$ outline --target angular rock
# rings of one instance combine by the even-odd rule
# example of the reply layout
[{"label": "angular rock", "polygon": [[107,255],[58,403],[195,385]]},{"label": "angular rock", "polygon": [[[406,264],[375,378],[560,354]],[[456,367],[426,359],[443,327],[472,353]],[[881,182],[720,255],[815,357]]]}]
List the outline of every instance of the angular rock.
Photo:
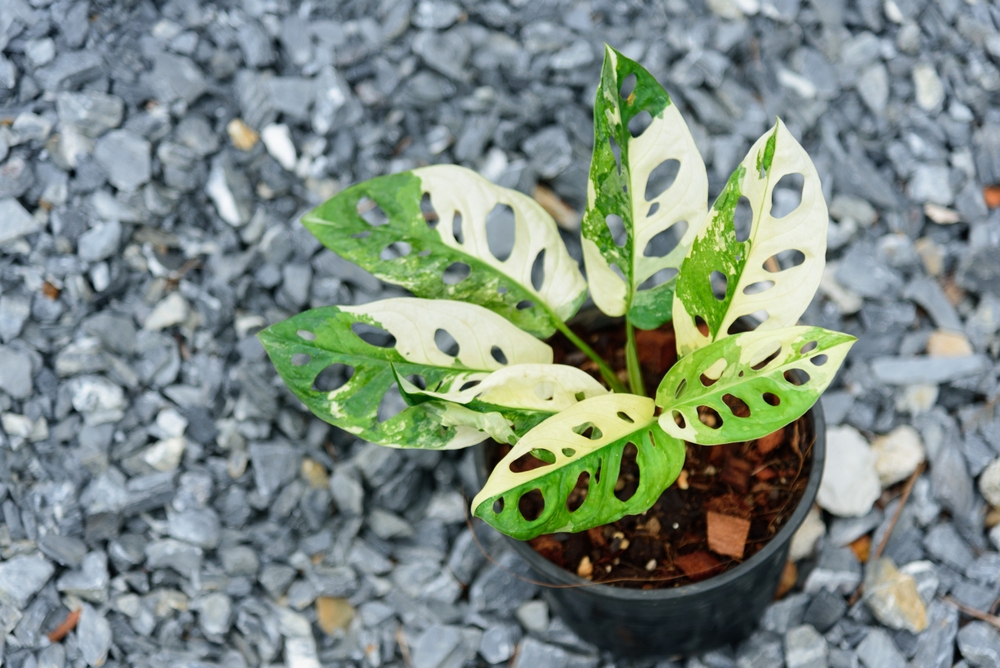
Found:
[{"label": "angular rock", "polygon": [[871,369],[875,377],[879,382],[890,385],[910,385],[918,383],[931,383],[938,384],[984,373],[989,367],[989,361],[982,355],[972,355],[964,358],[900,357],[883,357],[872,360]]},{"label": "angular rock", "polygon": [[828,647],[826,639],[811,625],[805,624],[791,629],[785,634],[784,643],[784,649],[785,665],[789,668],[825,668],[827,664]]},{"label": "angular rock", "polygon": [[885,631],[879,628],[874,628],[869,630],[868,634],[856,649],[858,657],[865,668],[907,668],[906,660],[896,647],[891,638]]},{"label": "angular rock", "polygon": [[927,626],[926,607],[918,591],[914,578],[899,571],[891,559],[883,558],[869,564],[864,583],[864,600],[871,611],[878,620],[887,627],[898,630],[906,630],[912,633],[921,633]]},{"label": "angular rock", "polygon": [[24,610],[32,596],[43,588],[54,573],[55,568],[48,560],[39,555],[18,555],[0,563],[0,603],[14,606],[17,610]]},{"label": "angular rock", "polygon": [[84,557],[80,570],[67,572],[61,576],[57,582],[57,589],[62,592],[82,598],[95,603],[104,603],[107,599],[109,580],[110,580],[107,565],[107,555],[102,551],[96,551],[88,554]]},{"label": "angular rock", "polygon": [[33,393],[34,387],[32,376],[32,364],[29,356],[17,350],[4,346],[0,346],[0,391],[1,391],[16,399],[26,399]]},{"label": "angular rock", "polygon": [[876,458],[864,437],[852,427],[840,426],[827,429],[827,441],[831,450],[838,453],[837,457],[827,458],[816,502],[827,511],[842,517],[862,516],[869,512],[881,493],[881,486],[876,468]]},{"label": "angular rock", "polygon": [[807,593],[814,593],[822,589],[826,589],[846,595],[852,593],[862,579],[861,565],[851,548],[838,548],[826,546],[821,553],[817,565],[809,574],[803,587]]},{"label": "angular rock", "polygon": [[910,664],[911,668],[952,668],[959,619],[958,610],[950,604],[942,601],[934,601],[927,607],[927,616],[928,624],[927,628],[918,638],[915,653]]},{"label": "angular rock", "polygon": [[108,130],[118,127],[122,121],[125,104],[121,98],[96,91],[82,91],[80,92],[62,92],[57,97],[57,112],[61,123],[72,126],[79,132],[87,137],[96,138]]},{"label": "angular rock", "polygon": [[972,621],[957,632],[957,641],[959,650],[970,666],[977,668],[1000,668],[1000,632],[985,622],[979,621]]},{"label": "angular rock", "polygon": [[[23,236],[39,231],[42,227],[40,223],[26,211],[16,199],[10,198],[0,199],[0,245]],[[4,175],[0,173],[0,181]]]},{"label": "angular rock", "polygon": [[125,192],[132,192],[151,179],[151,147],[149,142],[130,130],[122,129],[109,132],[100,138],[96,143],[93,156],[96,162],[104,171],[112,185]]},{"label": "angular rock", "polygon": [[107,259],[118,251],[122,233],[122,224],[116,220],[97,224],[78,238],[78,254],[81,259],[87,262],[96,262]]},{"label": "angular rock", "polygon": [[112,632],[110,624],[106,618],[94,610],[92,606],[84,604],[79,619],[76,632],[80,654],[86,663],[91,666],[97,668],[105,664],[111,646]]}]

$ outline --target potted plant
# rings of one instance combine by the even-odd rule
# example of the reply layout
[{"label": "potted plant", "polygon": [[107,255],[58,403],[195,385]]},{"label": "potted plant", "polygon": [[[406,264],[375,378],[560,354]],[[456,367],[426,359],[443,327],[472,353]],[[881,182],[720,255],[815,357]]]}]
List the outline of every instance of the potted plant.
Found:
[{"label": "potted plant", "polygon": [[[305,216],[302,222],[324,245],[379,277],[417,295],[352,306],[330,306],[309,310],[263,330],[259,336],[283,380],[314,414],[364,440],[396,448],[462,449],[490,439],[507,450],[472,503],[472,513],[518,541],[516,548],[542,576],[562,586],[546,593],[570,625],[590,641],[623,654],[648,655],[695,651],[749,631],[772,596],[792,534],[812,504],[823,465],[823,418],[813,406],[834,377],[855,338],[816,327],[795,326],[820,283],[825,260],[827,210],[816,171],[809,157],[780,120],[752,147],[709,210],[707,203],[707,175],[694,140],[665,90],[640,65],[608,47],[595,100],[595,141],[581,234],[587,281],[561,239],[554,220],[536,201],[458,166],[436,165],[384,176],[349,187]],[[606,572],[627,553],[626,537],[607,536],[608,525],[652,512],[671,522],[661,500],[692,457],[711,450],[690,448],[738,443],[758,450],[791,423],[802,424],[802,443],[816,437],[810,453],[797,452],[800,472],[812,460],[797,507],[780,512],[784,524],[766,546],[736,552],[706,571],[724,573],[702,580],[692,571],[682,587],[654,588],[665,565],[652,558],[647,582],[632,577],[629,588],[598,584],[602,575],[588,555],[562,568],[540,554],[539,537],[584,532],[612,552]],[[589,293],[598,308],[622,325],[618,371],[568,324]],[[658,376],[655,397],[647,396],[642,343],[648,331],[666,332],[653,345],[676,347],[677,362]],[[801,201],[792,212],[777,218],[771,207],[774,185],[791,173],[802,179]],[[585,364],[556,364],[548,339],[556,334]],[[668,188],[655,182],[673,164],[677,174]],[[506,215],[507,232],[498,235],[487,226]],[[740,198],[749,200],[750,219],[741,227]],[[743,476],[779,475],[764,466]],[[733,519],[723,508],[715,513],[723,524]],[[673,234],[675,245],[668,253],[663,240]],[[485,476],[488,452],[477,456]],[[719,467],[708,463],[698,470],[714,474]],[[748,332],[747,315],[760,323]]]}]

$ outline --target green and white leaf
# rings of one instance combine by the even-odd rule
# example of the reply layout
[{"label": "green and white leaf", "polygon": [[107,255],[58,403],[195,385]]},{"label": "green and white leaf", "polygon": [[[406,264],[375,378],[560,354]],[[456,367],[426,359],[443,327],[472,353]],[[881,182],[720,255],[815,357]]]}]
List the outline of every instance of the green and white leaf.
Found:
[{"label": "green and white leaf", "polygon": [[[584,530],[614,521],[626,515],[640,513],[648,509],[678,476],[684,462],[685,444],[664,432],[657,424],[652,399],[617,392],[587,399],[550,418],[526,434],[494,470],[484,487],[471,503],[474,514],[508,535],[524,540],[546,533]],[[630,442],[636,447],[639,472],[639,487],[629,499],[622,501],[615,494],[624,449]],[[518,507],[521,496],[538,489],[544,498],[544,509],[532,522],[525,519]],[[583,472],[589,474],[589,485],[585,499],[573,512],[568,509],[567,501]],[[516,473],[510,470],[511,463],[529,452],[547,464],[538,468]],[[582,433],[589,425],[599,430],[599,437],[592,439]]]},{"label": "green and white leaf", "polygon": [[[452,165],[437,165],[375,178],[348,188],[303,217],[303,224],[327,247],[385,281],[402,286],[419,297],[458,300],[478,304],[504,316],[520,328],[542,338],[552,335],[556,323],[572,317],[586,297],[586,284],[576,262],[569,255],[552,218],[537,202],[521,193],[495,185],[472,170]],[[502,262],[490,250],[487,240],[486,216],[498,205],[510,206],[515,216],[515,237],[510,255]],[[372,225],[358,212],[358,205],[378,206],[388,220],[382,224]],[[444,282],[445,271],[457,262],[469,268],[467,277],[453,284]],[[532,284],[532,267],[542,252],[543,279],[538,290]],[[441,220],[427,220],[421,209],[421,199],[425,193]],[[401,255],[392,260],[381,259],[388,248]],[[460,232],[461,241],[455,236],[456,225]]]},{"label": "green and white leaf", "polygon": [[[468,382],[481,381],[503,366],[493,354],[496,347],[509,364],[549,364],[553,358],[551,348],[491,311],[475,305],[455,301],[394,298],[358,306],[315,308],[267,328],[258,335],[283,381],[315,415],[368,441],[394,447],[456,449],[483,441],[487,435],[483,424],[472,425],[449,418],[452,424],[441,423],[449,408],[440,401],[411,406],[387,420],[379,421],[378,408],[384,396],[391,391],[397,372],[401,377],[421,376],[428,387],[443,393],[456,391]],[[330,392],[313,389],[315,378],[333,363],[352,367],[353,373],[345,384]],[[395,346],[385,347],[369,344],[351,329],[357,323],[383,329],[395,338]],[[447,331],[459,346],[455,357],[443,352],[434,341],[437,330]]]},{"label": "green and white leaf", "polygon": [[[779,119],[774,127],[757,141],[732,176],[710,211],[705,224],[694,241],[682,266],[673,301],[674,321],[679,355],[684,355],[727,336],[730,326],[740,317],[766,311],[767,316],[758,329],[775,330],[794,325],[808,306],[821,280],[825,261],[828,213],[817,172],[809,156]],[[800,205],[782,219],[771,216],[772,191],[783,175],[802,174],[803,184]],[[741,195],[748,199],[752,210],[752,222],[748,239],[742,242],[737,240],[733,217]],[[768,259],[788,250],[799,250],[804,256],[804,263],[773,273],[764,267]],[[714,296],[710,280],[713,270],[726,275],[726,295],[721,301]],[[703,336],[696,324],[698,316],[708,325],[708,334]]]},{"label": "green and white leaf", "polygon": [[[799,326],[774,331],[762,330],[735,334],[705,346],[678,360],[662,380],[656,395],[656,405],[664,409],[658,421],[663,430],[677,438],[703,445],[713,445],[751,440],[763,437],[790,423],[808,411],[831,382],[856,339],[849,335],[816,327]],[[699,406],[715,410],[722,422],[711,427],[699,419]],[[726,400],[738,406],[733,396],[749,408],[749,417],[737,417]],[[787,379],[797,374],[809,377],[803,384],[797,385]]]},{"label": "green and white leaf", "polygon": [[542,421],[588,398],[609,393],[607,389],[587,373],[575,367],[551,364],[517,364],[492,372],[481,381],[471,380],[465,382],[462,389],[445,392],[421,390],[403,377],[396,377],[406,403],[413,405],[430,401],[449,411],[448,424],[464,424],[483,428],[497,441],[511,443]]},{"label": "green and white leaf", "polygon": [[[627,315],[637,327],[652,330],[670,319],[674,278],[646,291],[638,288],[660,270],[679,269],[705,218],[708,192],[706,169],[688,127],[665,90],[643,67],[607,46],[594,109],[595,139],[588,188],[588,205],[582,224],[584,257],[593,298],[601,310],[612,316]],[[676,179],[667,189],[650,200],[645,199],[649,177],[660,164],[676,159],[680,164]],[[687,222],[687,228],[676,247],[662,258],[644,254],[653,237],[681,222]],[[605,218],[612,214],[621,217],[626,234],[624,247],[616,244]],[[638,136],[632,137],[628,123],[644,111],[652,117],[650,125]],[[620,93],[624,82],[631,74],[636,76],[634,89],[624,100]],[[612,142],[620,149],[620,172],[612,147]],[[620,277],[613,267],[617,267],[625,278]]]}]

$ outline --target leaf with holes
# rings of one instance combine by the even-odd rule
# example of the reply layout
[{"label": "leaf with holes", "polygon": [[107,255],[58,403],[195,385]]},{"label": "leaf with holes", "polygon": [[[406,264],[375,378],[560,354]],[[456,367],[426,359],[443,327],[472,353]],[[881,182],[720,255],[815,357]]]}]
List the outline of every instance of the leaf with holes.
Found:
[{"label": "leaf with holes", "polygon": [[[258,335],[284,382],[317,416],[368,441],[397,447],[455,449],[481,442],[487,435],[482,426],[451,420],[452,424],[442,424],[442,404],[407,406],[395,385],[397,374],[441,393],[455,392],[466,383],[484,379],[507,364],[546,364],[552,362],[552,349],[486,308],[457,301],[393,298],[358,306],[320,308],[307,311],[266,329]],[[319,376],[332,365],[351,375],[337,387],[318,387]],[[388,415],[394,409],[402,409],[397,415]]]},{"label": "leaf with holes", "polygon": [[478,304],[500,314],[524,330],[544,338],[552,334],[557,323],[574,315],[586,296],[586,284],[575,261],[570,256],[550,215],[534,200],[518,192],[495,185],[472,170],[452,165],[436,165],[372,179],[346,189],[305,216],[302,223],[327,247],[384,280],[402,286],[419,297],[459,300]]},{"label": "leaf with holes", "polygon": [[[456,390],[445,392],[422,390],[402,377],[397,378],[403,397],[411,405],[434,400],[460,405],[474,412],[502,415],[506,421],[496,434],[489,432],[495,440],[511,443],[539,423],[557,413],[567,409],[586,399],[608,393],[607,389],[586,372],[574,367],[551,364],[516,364],[493,372],[481,381],[472,379]],[[511,431],[516,438],[512,441],[508,435]],[[452,411],[456,415],[460,415],[460,411]]]},{"label": "leaf with holes", "polygon": [[773,331],[761,330],[735,334],[699,349],[678,361],[663,378],[656,395],[656,404],[664,409],[658,421],[663,430],[678,438],[703,445],[713,445],[746,441],[763,437],[790,423],[807,412],[831,382],[856,338],[817,327],[799,326]]},{"label": "leaf with holes", "polygon": [[[710,211],[681,268],[673,304],[678,353],[682,355],[732,334],[731,328],[739,317],[753,315],[761,322],[759,330],[775,330],[794,325],[810,303],[822,277],[825,261],[828,214],[818,175],[808,155],[779,119],[774,127],[756,142],[730,179]],[[780,216],[779,197],[790,193],[790,189],[778,188],[779,182],[801,179],[801,197],[792,212]],[[707,325],[707,335],[698,330],[699,321]]]},{"label": "leaf with holes", "polygon": [[[654,329],[670,319],[675,276],[706,215],[708,193],[706,170],[689,129],[665,90],[643,67],[607,46],[594,109],[594,146],[588,188],[588,206],[582,222],[583,251],[593,299],[603,312],[613,316],[626,315],[639,328]],[[654,287],[643,285],[660,281]]]},{"label": "leaf with holes", "polygon": [[[526,434],[494,470],[484,487],[471,503],[474,514],[508,535],[524,540],[546,533],[584,530],[615,521],[626,515],[640,513],[648,509],[681,472],[685,454],[685,445],[658,428],[652,399],[626,394],[606,394],[587,399],[548,419]],[[519,467],[519,462],[529,458],[536,468]]]}]

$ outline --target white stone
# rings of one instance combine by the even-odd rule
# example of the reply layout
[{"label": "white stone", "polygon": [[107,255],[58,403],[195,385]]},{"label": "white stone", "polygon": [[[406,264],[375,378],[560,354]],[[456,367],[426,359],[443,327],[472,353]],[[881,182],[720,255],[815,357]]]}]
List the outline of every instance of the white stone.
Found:
[{"label": "white stone", "polygon": [[148,315],[144,324],[144,329],[151,331],[158,331],[181,323],[187,318],[189,311],[187,301],[177,292],[172,292],[157,304],[153,311]]},{"label": "white stone", "polygon": [[1000,508],[1000,457],[991,463],[982,473],[979,480],[979,489],[984,497],[992,506]]},{"label": "white stone", "polygon": [[224,166],[221,162],[215,162],[212,167],[206,186],[206,192],[213,201],[221,218],[231,226],[238,227],[246,223],[241,213],[237,202],[227,183]]},{"label": "white stone", "polygon": [[924,63],[914,66],[912,74],[917,104],[925,111],[934,111],[940,109],[945,99],[945,91],[942,83],[933,65]]},{"label": "white stone", "polygon": [[290,130],[286,124],[272,124],[265,127],[261,132],[261,138],[267,151],[285,170],[292,171],[296,168],[297,157],[296,149],[292,140]]},{"label": "white stone", "polygon": [[939,386],[927,384],[906,385],[896,397],[896,409],[914,416],[928,412],[936,403],[939,392]]},{"label": "white stone", "polygon": [[150,466],[159,471],[164,472],[176,470],[186,447],[186,440],[182,437],[175,437],[159,441],[144,452],[142,458]]},{"label": "white stone", "polygon": [[995,549],[1000,550],[1000,523],[991,529],[989,533],[989,538]]},{"label": "white stone", "polygon": [[188,425],[188,420],[181,415],[176,409],[171,407],[163,410],[157,415],[156,422],[157,426],[169,437],[179,437],[183,435]]},{"label": "white stone", "polygon": [[0,245],[13,240],[40,230],[42,226],[40,222],[24,209],[18,200],[12,198],[0,199]]},{"label": "white stone", "polygon": [[881,494],[882,489],[875,465],[876,458],[865,438],[854,427],[838,426],[827,429],[827,452],[821,484],[816,500],[822,508],[835,515],[843,517],[857,517],[867,514]]},{"label": "white stone", "polygon": [[814,505],[807,514],[802,523],[793,536],[790,546],[789,560],[795,562],[810,557],[814,552],[817,543],[826,533],[826,526],[822,519],[820,508]]},{"label": "white stone", "polygon": [[126,405],[126,397],[123,389],[102,376],[90,375],[76,376],[68,381],[72,404],[75,410],[83,415],[85,421],[89,426],[111,422],[116,422],[124,417],[124,409]]},{"label": "white stone", "polygon": [[841,314],[848,315],[859,312],[863,304],[863,299],[838,283],[835,277],[839,262],[829,262],[824,270],[819,288],[820,292],[836,305]]},{"label": "white stone", "polygon": [[883,488],[888,487],[909,477],[925,459],[926,455],[924,447],[919,434],[914,428],[908,425],[901,425],[887,435],[876,438],[872,445],[872,450],[876,456],[876,469]]}]

